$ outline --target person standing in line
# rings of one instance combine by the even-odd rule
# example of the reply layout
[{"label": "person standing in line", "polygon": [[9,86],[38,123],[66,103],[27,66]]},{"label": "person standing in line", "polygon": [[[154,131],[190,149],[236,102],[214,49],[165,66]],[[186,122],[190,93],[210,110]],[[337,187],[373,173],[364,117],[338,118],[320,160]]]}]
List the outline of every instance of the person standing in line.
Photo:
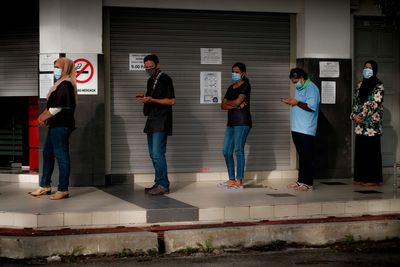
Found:
[{"label": "person standing in line", "polygon": [[165,156],[168,136],[172,135],[173,118],[172,106],[176,104],[173,82],[170,76],[161,71],[159,59],[156,55],[152,54],[144,57],[144,66],[147,74],[150,76],[147,82],[147,90],[145,95],[139,95],[135,98],[143,104],[143,112],[147,119],[144,131],[147,135],[148,149],[155,171],[155,178],[153,187],[145,188],[145,193],[152,195],[161,195],[169,193],[170,185],[167,170],[167,164]]},{"label": "person standing in line", "polygon": [[[250,110],[250,99],[251,87],[249,79],[246,76],[246,67],[244,63],[239,62],[232,65],[232,77],[233,83],[229,86],[221,104],[221,108],[224,110],[228,110],[228,120],[224,138],[223,152],[228,172],[229,179],[223,183],[224,187],[227,189],[243,189],[243,185],[245,162],[245,155],[244,151],[246,140],[252,126],[252,120]],[[235,173],[235,164],[233,156],[235,152],[237,165],[236,176]]]},{"label": "person standing in line", "polygon": [[314,153],[314,145],[317,128],[320,99],[320,93],[318,88],[308,77],[307,73],[302,68],[295,68],[290,70],[289,78],[293,84],[295,84],[295,96],[280,100],[284,103],[291,106],[291,130],[292,138],[299,156],[299,169],[297,182],[289,184],[288,187],[298,191],[309,191],[313,190],[313,182],[316,176]]},{"label": "person standing in line", "polygon": [[364,63],[363,73],[362,71],[363,79],[360,83],[359,82],[354,94],[352,112],[350,117],[355,123],[355,145],[354,168],[354,184],[365,186],[379,186],[383,181],[381,147],[381,140],[383,124],[383,102],[384,90],[383,83],[377,78],[378,66],[374,60],[369,60]]},{"label": "person standing in line", "polygon": [[39,183],[40,187],[29,194],[33,196],[51,195],[51,177],[54,169],[55,159],[57,159],[59,170],[59,182],[57,192],[52,195],[49,199],[56,200],[64,199],[69,197],[68,186],[69,186],[70,166],[69,141],[70,135],[75,128],[75,123],[74,114],[77,102],[77,97],[76,74],[74,62],[68,58],[62,57],[55,61],[54,68],[54,76],[56,81],[47,94],[47,107],[40,115],[38,119],[39,125],[48,125],[48,130],[43,152],[43,172]]}]

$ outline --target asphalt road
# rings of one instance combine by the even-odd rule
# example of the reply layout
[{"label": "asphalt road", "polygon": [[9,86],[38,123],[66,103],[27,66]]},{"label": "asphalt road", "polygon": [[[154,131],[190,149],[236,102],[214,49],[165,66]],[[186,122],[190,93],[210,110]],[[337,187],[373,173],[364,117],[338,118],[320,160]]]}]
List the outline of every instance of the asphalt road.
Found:
[{"label": "asphalt road", "polygon": [[303,266],[310,266],[315,267],[322,266],[326,267],[367,266],[400,266],[400,241],[392,241],[388,243],[351,244],[346,245],[334,246],[327,248],[285,248],[279,251],[234,250],[216,255],[217,253],[206,254],[202,253],[195,253],[188,256],[178,255],[164,255],[153,257],[112,257],[92,257],[65,259],[64,257],[62,261],[71,260],[74,262],[62,262],[46,263],[42,260],[18,261],[4,260],[0,262],[0,267],[33,266],[46,266],[77,267],[81,266],[100,267],[116,266],[120,267],[131,266],[165,267],[192,266],[196,267],[205,266],[209,267],[212,266],[220,267],[225,266],[272,266],[276,267]]}]

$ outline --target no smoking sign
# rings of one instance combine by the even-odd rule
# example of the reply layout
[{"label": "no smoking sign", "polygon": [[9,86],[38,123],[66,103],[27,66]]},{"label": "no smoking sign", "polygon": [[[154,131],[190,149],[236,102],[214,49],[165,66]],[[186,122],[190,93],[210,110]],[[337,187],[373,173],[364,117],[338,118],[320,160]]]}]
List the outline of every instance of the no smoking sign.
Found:
[{"label": "no smoking sign", "polygon": [[97,54],[67,54],[66,57],[70,58],[75,63],[76,75],[77,89],[78,95],[98,95],[97,70]]},{"label": "no smoking sign", "polygon": [[93,78],[94,72],[94,68],[91,62],[86,59],[82,58],[80,58],[75,60],[74,60],[76,71],[76,82],[79,83],[83,84],[88,82]]}]

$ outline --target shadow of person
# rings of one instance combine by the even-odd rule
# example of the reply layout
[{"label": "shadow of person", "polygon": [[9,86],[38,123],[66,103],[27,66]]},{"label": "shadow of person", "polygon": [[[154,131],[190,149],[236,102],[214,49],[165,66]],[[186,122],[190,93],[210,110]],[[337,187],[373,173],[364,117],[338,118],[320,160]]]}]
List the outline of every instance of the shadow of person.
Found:
[{"label": "shadow of person", "polygon": [[173,135],[168,138],[167,151],[168,173],[174,173],[174,175],[170,175],[172,190],[175,191],[187,186],[197,181],[197,172],[204,172],[208,171],[209,166],[205,166],[203,160],[207,155],[207,151],[210,147],[209,141],[203,124],[198,117],[201,113],[197,112],[199,103],[194,103],[194,100],[189,100],[184,98],[180,99],[178,90],[177,95],[177,103],[173,108]]},{"label": "shadow of person", "polygon": [[78,110],[86,104],[84,103],[77,106],[77,113],[80,116],[76,118],[77,129],[71,133],[71,142],[72,146],[71,153],[71,184],[78,186],[96,186],[105,184],[105,135],[104,116],[105,112],[104,108],[104,104],[96,104],[95,113],[90,113]]}]

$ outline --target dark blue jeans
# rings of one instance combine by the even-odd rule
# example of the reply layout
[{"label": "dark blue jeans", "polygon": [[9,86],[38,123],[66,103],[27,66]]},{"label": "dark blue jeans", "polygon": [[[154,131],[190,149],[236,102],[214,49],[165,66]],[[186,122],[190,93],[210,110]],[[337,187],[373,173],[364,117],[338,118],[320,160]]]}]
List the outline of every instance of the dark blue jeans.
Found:
[{"label": "dark blue jeans", "polygon": [[299,163],[298,182],[306,184],[310,186],[313,186],[313,181],[316,177],[316,169],[314,155],[314,141],[315,137],[310,135],[305,134],[292,131],[292,138],[296,148],[299,158]]},{"label": "dark blue jeans", "polygon": [[54,168],[55,160],[56,158],[59,168],[59,178],[58,191],[64,192],[68,191],[70,171],[69,139],[72,129],[65,127],[57,127],[53,128],[49,128],[48,131],[43,151],[43,171],[42,176],[40,180],[40,187],[50,187],[51,183],[51,178]]},{"label": "dark blue jeans", "polygon": [[[247,137],[250,131],[250,126],[235,126],[231,127],[229,125],[226,129],[225,133],[223,149],[223,153],[225,160],[228,172],[229,178],[231,180],[238,179],[240,180],[244,178],[245,158],[244,149]],[[237,171],[235,176],[235,165],[233,155],[234,152],[236,156],[237,166]]]},{"label": "dark blue jeans", "polygon": [[165,156],[166,151],[167,139],[167,134],[163,132],[156,132],[151,134],[147,134],[148,148],[149,154],[152,161],[155,172],[155,184],[160,185],[169,191],[169,183],[167,171],[167,164]]}]

